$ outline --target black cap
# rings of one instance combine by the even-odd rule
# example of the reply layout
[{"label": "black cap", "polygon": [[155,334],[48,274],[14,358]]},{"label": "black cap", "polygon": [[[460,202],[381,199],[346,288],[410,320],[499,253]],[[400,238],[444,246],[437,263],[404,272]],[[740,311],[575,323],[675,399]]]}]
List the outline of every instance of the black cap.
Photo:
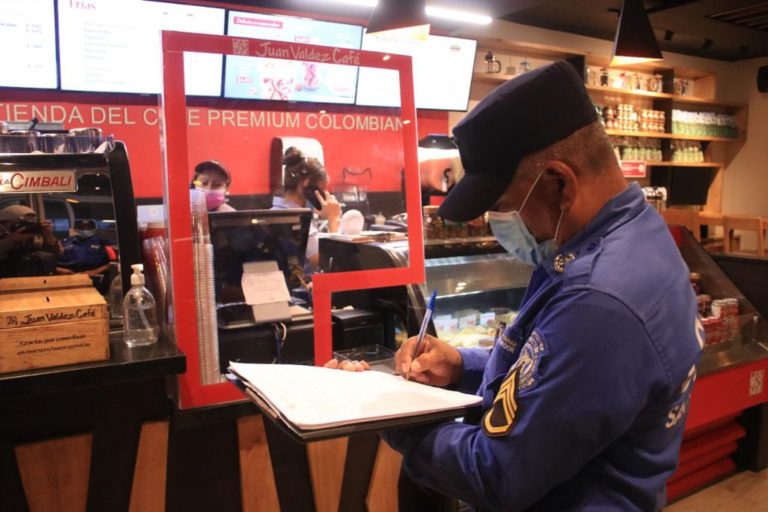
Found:
[{"label": "black cap", "polygon": [[453,130],[454,139],[458,147],[465,174],[450,192],[438,210],[439,215],[450,220],[465,221],[477,218],[492,207],[504,193],[515,174],[519,163],[526,154],[543,149],[567,137],[579,129],[597,120],[596,111],[580,77],[573,66],[565,61],[559,61],[525,73],[498,86],[472,110]]},{"label": "black cap", "polygon": [[94,219],[76,219],[74,223],[74,229],[81,229],[85,230],[92,229],[96,229],[96,223]]},{"label": "black cap", "polygon": [[195,178],[200,174],[207,171],[213,171],[218,173],[224,177],[228,187],[231,183],[231,176],[229,172],[220,162],[213,160],[207,160],[199,163],[195,166],[194,171]]}]

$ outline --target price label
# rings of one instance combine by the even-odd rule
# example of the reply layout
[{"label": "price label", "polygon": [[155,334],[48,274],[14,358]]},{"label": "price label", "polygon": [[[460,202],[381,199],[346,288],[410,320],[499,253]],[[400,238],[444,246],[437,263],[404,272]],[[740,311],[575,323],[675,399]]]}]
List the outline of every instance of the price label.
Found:
[{"label": "price label", "polygon": [[627,178],[646,178],[646,163],[642,161],[621,161],[620,164],[623,175]]}]

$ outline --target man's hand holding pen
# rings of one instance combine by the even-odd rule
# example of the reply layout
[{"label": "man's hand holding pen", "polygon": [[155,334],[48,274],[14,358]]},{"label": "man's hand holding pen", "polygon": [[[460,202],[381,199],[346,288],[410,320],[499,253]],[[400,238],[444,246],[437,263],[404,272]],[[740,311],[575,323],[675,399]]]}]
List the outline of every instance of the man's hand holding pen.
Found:
[{"label": "man's hand holding pen", "polygon": [[395,355],[395,369],[402,376],[421,383],[442,387],[460,382],[462,374],[462,358],[458,350],[439,339],[429,335],[425,335],[419,349],[419,353],[414,355],[414,351],[418,341],[418,336],[414,336],[405,341]]}]

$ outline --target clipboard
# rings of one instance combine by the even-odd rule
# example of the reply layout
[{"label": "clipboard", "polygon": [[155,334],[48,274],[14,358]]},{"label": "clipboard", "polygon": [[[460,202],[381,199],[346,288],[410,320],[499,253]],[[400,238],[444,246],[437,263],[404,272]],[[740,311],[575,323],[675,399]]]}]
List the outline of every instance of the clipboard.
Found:
[{"label": "clipboard", "polygon": [[481,412],[481,402],[474,405],[454,408],[437,412],[417,413],[390,418],[357,421],[352,423],[308,430],[300,428],[288,420],[266,400],[250,387],[236,374],[231,372],[225,375],[228,380],[244,393],[249,399],[253,401],[266,417],[291,439],[299,443],[304,443],[377,432],[391,429],[413,427],[437,423],[452,420],[466,416],[475,416]]}]

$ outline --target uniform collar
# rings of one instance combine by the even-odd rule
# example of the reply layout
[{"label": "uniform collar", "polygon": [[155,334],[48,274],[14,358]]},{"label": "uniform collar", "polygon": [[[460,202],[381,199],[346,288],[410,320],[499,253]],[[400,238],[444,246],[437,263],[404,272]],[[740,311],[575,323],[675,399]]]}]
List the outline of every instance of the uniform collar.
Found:
[{"label": "uniform collar", "polygon": [[[631,183],[628,187],[608,201],[591,221],[578,233],[559,248],[557,255],[578,257],[584,250],[584,246],[597,243],[597,241],[639,214],[646,204],[646,200],[640,186],[636,183]],[[562,273],[554,268],[554,261],[550,260],[543,264],[548,272],[558,274]]]}]

